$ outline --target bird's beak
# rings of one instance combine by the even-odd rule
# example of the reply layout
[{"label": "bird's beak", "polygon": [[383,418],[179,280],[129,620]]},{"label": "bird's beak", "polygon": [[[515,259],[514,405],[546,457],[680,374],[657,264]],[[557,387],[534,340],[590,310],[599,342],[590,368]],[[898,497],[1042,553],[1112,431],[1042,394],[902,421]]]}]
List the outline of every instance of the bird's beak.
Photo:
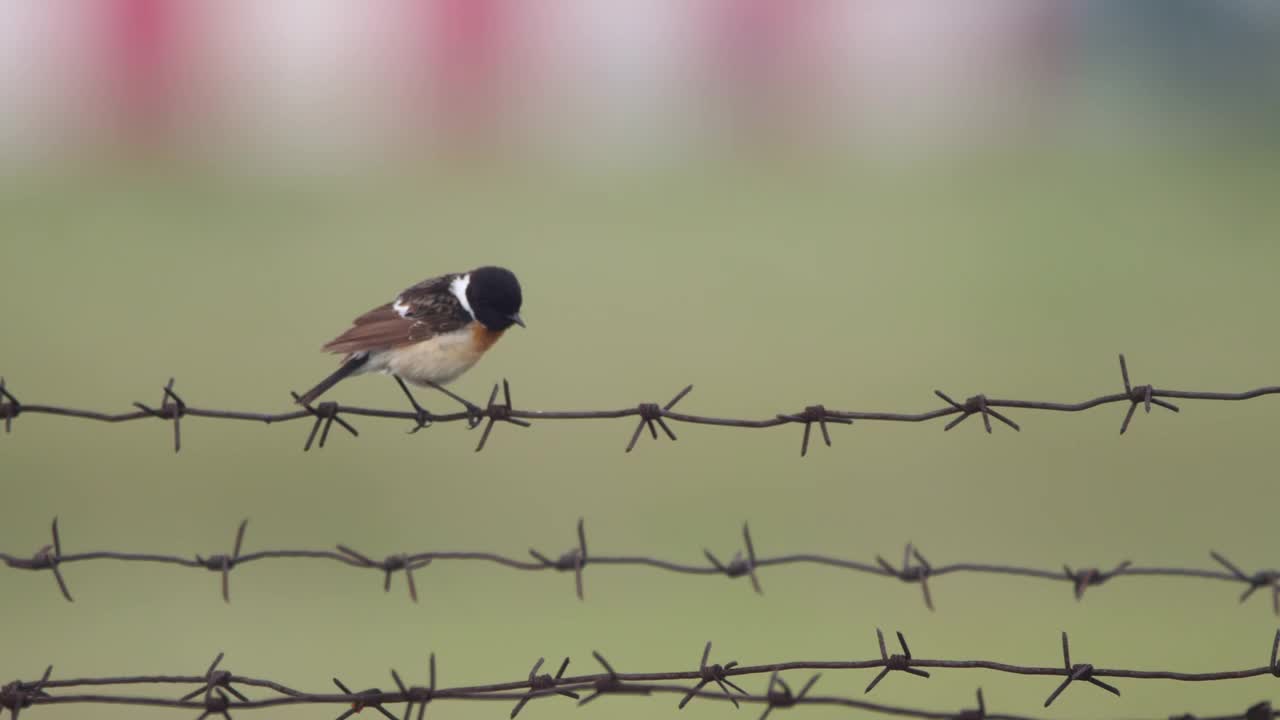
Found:
[{"label": "bird's beak", "polygon": [[509,319],[515,323],[523,328],[527,328],[527,327],[524,321],[518,313],[510,315]]}]

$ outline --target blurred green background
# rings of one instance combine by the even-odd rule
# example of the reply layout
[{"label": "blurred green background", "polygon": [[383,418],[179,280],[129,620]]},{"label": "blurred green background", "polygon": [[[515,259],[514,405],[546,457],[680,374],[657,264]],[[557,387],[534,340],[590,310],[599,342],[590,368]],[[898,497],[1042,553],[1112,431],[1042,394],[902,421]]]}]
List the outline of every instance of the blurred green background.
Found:
[{"label": "blurred green background", "polygon": [[[813,162],[721,165],[614,181],[490,168],[284,185],[155,169],[32,181],[6,187],[0,209],[6,246],[4,373],[19,399],[116,410],[157,397],[168,376],[192,405],[277,411],[332,364],[316,347],[356,314],[424,275],[498,261],[517,269],[525,283],[528,330],[514,332],[455,388],[479,402],[496,379],[510,378],[518,405],[542,409],[611,407],[661,400],[693,381],[688,411],[760,417],[821,401],[834,408],[922,410],[937,406],[931,390],[1073,401],[1119,388],[1116,352],[1127,351],[1136,382],[1231,391],[1274,382],[1275,164],[1245,152],[989,157],[891,176]],[[110,548],[183,554],[228,552],[236,522],[251,517],[245,548],[325,548],[342,541],[377,557],[406,550],[563,551],[581,514],[594,551],[700,561],[702,547],[731,555],[749,519],[762,555],[816,551],[867,561],[914,541],[934,564],[966,561],[1107,567],[1119,561],[1209,567],[1213,547],[1250,570],[1272,562],[1274,403],[1266,399],[1237,404],[1185,403],[1179,416],[1157,411],[1119,438],[1120,405],[1077,416],[1012,412],[1023,433],[864,423],[834,429],[835,446],[798,459],[799,427],[750,431],[676,425],[679,443],[642,441],[630,456],[622,453],[632,422],[541,422],[526,430],[499,426],[484,454],[460,425],[405,435],[406,423],[360,419],[358,440],[337,432],[323,451],[301,452],[306,422],[267,427],[188,418],[180,456],[161,422],[110,426],[43,416],[20,417],[2,445],[8,511],[0,535],[5,551],[26,553],[46,542],[48,519],[59,515],[66,552]],[[933,583],[938,612],[926,611],[914,586],[812,566],[763,570],[764,598],[742,582],[674,576],[646,569],[588,568],[586,604],[574,600],[571,577],[441,561],[417,573],[421,604],[409,603],[398,576],[385,596],[377,573],[299,560],[235,569],[230,606],[219,599],[216,574],[101,562],[63,567],[77,603],[62,602],[49,575],[6,570],[0,589],[9,639],[0,676],[32,677],[51,661],[57,676],[198,671],[221,649],[229,669],[319,690],[336,673],[352,686],[388,685],[387,667],[424,678],[426,653],[438,652],[445,684],[520,677],[536,657],[570,655],[584,672],[594,648],[631,671],[686,667],[711,638],[719,658],[753,662],[874,656],[874,627],[904,630],[918,656],[1056,664],[1059,630],[1069,630],[1080,662],[1206,670],[1260,665],[1276,622],[1264,593],[1238,607],[1234,585],[1167,579],[1116,581],[1075,602],[1065,584],[953,575]],[[1122,701],[1088,689],[1070,691],[1050,716],[1227,712],[1270,694],[1262,680],[1203,685],[1121,682]],[[953,670],[925,682],[893,676],[876,693],[878,700],[944,710],[967,706],[978,684],[998,710],[1034,710],[1052,682]],[[398,390],[385,378],[359,378],[333,392],[342,402],[398,407]],[[583,715],[639,717],[669,710],[670,698],[600,702]],[[858,693],[871,672],[828,673],[822,693]],[[483,704],[450,706],[451,717],[487,717],[500,710]],[[567,703],[535,702],[529,717],[558,717]],[[93,710],[98,717],[163,716],[163,710]],[[84,708],[47,708],[42,717],[81,717]],[[727,717],[733,709],[706,703],[698,716]],[[270,711],[272,717],[314,717],[313,710]]]},{"label": "blurred green background", "polygon": [[[641,33],[627,56],[513,84],[538,107],[479,106],[408,141],[370,118],[402,107],[356,93],[353,115],[311,101],[352,83],[372,96],[403,77],[353,74],[344,30],[365,5],[329,2],[314,36],[302,21],[251,36],[271,50],[229,75],[244,95],[177,93],[168,84],[182,66],[147,34],[167,25],[145,14],[120,85],[91,85],[89,104],[23,104],[73,87],[62,74],[28,93],[27,50],[0,55],[0,372],[21,401],[121,411],[158,400],[168,377],[190,405],[276,412],[335,366],[318,348],[355,316],[427,276],[499,262],[520,274],[529,329],[515,329],[453,389],[479,403],[505,377],[520,408],[597,409],[664,401],[691,382],[686,412],[764,418],[820,402],[838,409],[920,411],[938,407],[933,391],[1074,402],[1122,388],[1116,354],[1126,352],[1135,383],[1230,392],[1280,382],[1275,321],[1280,174],[1274,53],[1280,24],[1265,4],[1141,3],[991,3],[920,12],[892,34],[829,23],[835,41],[786,40],[803,49],[866,50],[859,40],[891,38],[883,57],[844,58],[846,74],[806,84],[799,66],[746,43],[741,95],[685,104],[664,94],[686,72],[666,45],[674,29]],[[731,557],[749,520],[760,555],[818,552],[871,563],[913,541],[930,561],[1111,568],[1118,562],[1212,568],[1211,548],[1250,571],[1274,566],[1276,399],[1235,403],[1184,402],[1179,416],[1157,409],[1120,438],[1121,404],[1074,415],[1010,411],[1024,430],[867,423],[833,427],[834,444],[798,458],[800,426],[748,431],[673,424],[680,441],[642,439],[633,454],[622,453],[635,422],[538,421],[531,429],[497,426],[484,453],[471,452],[478,436],[455,424],[408,435],[409,422],[356,418],[359,439],[335,430],[326,449],[302,453],[309,422],[270,426],[186,418],[180,456],[165,422],[106,424],[24,415],[0,441],[0,550],[26,556],[47,542],[50,518],[60,518],[64,552],[228,553],[238,521],[250,518],[245,550],[352,546],[369,555],[448,550],[559,554],[573,545],[576,518],[585,517],[591,552],[702,562],[702,548]],[[400,575],[384,595],[379,572],[299,559],[236,567],[225,605],[214,572],[100,562],[62,566],[76,603],[63,602],[50,575],[0,568],[5,643],[0,679],[128,674],[199,674],[220,650],[224,669],[324,692],[335,674],[353,688],[390,687],[389,667],[421,685],[434,650],[444,686],[522,678],[536,657],[573,657],[570,673],[594,672],[593,648],[627,672],[693,668],[707,639],[720,663],[874,658],[876,628],[904,631],[917,657],[1058,665],[1060,631],[1071,633],[1074,660],[1104,666],[1210,671],[1263,665],[1277,624],[1267,591],[1238,606],[1239,585],[1171,578],[1126,579],[1092,589],[1077,603],[1067,583],[954,574],[931,583],[938,612],[925,609],[917,586],[813,565],[763,569],[763,598],[743,579],[685,577],[647,568],[587,567],[585,604],[574,599],[572,575],[441,561],[415,572],[421,603],[410,603]],[[1222,683],[1118,682],[1122,699],[1083,686],[1041,711],[1054,680],[959,670],[887,678],[870,699],[948,713],[970,706],[980,685],[993,712],[1079,718],[1222,714],[1277,695],[1267,678]],[[522,717],[666,717],[676,697],[605,699],[578,712],[559,699],[533,702]],[[404,407],[395,383],[375,376],[343,383],[328,398],[351,404]],[[44,718],[182,716],[160,709],[52,705],[26,711]],[[874,671],[826,673],[815,693],[858,696]],[[564,47],[614,52],[608,29],[587,23]],[[432,707],[433,716],[493,718],[509,708],[462,703]],[[165,0],[101,0],[99,6],[169,17]],[[251,717],[334,717],[339,707],[255,711]],[[384,148],[341,145],[353,116]],[[0,32],[43,12],[0,5]],[[823,103],[853,86],[865,93],[851,111]],[[707,702],[686,711],[702,718],[731,717],[732,706]],[[1073,9],[1001,24],[1016,7]],[[505,123],[555,129],[533,143]],[[205,11],[241,15],[248,6],[192,3]],[[888,14],[919,3],[848,4]],[[629,0],[613,6],[631,20],[648,6]],[[805,707],[805,717],[846,717],[849,711]],[[275,12],[307,15],[312,5],[274,3]],[[54,2],[50,28],[78,13]],[[420,394],[433,410],[453,409],[446,399]],[[592,15],[591,3],[551,10]]]}]

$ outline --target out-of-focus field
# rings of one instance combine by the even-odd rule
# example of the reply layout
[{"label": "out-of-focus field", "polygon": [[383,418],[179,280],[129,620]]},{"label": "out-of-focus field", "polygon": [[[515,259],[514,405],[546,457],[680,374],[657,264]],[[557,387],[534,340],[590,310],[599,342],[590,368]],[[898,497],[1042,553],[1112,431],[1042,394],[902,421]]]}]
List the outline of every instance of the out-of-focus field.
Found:
[{"label": "out-of-focus field", "polygon": [[[687,382],[696,385],[682,409],[762,418],[817,402],[836,408],[915,411],[938,406],[932,391],[1071,401],[1119,389],[1116,353],[1126,351],[1136,382],[1188,389],[1235,390],[1280,382],[1276,325],[1280,172],[1273,152],[1244,147],[1234,151],[1160,153],[1141,150],[975,155],[942,163],[854,168],[808,160],[637,173],[624,179],[541,169],[439,165],[326,180],[228,178],[163,166],[8,178],[0,192],[0,370],[19,399],[121,411],[132,401],[156,402],[168,376],[191,405],[278,411],[333,366],[317,348],[351,318],[425,276],[495,262],[515,268],[525,284],[527,330],[516,329],[454,389],[480,402],[496,379],[510,378],[517,405],[545,410],[614,407],[667,399]],[[246,549],[351,545],[375,556],[413,550],[564,551],[576,518],[585,515],[592,551],[700,561],[702,547],[731,556],[749,519],[761,554],[816,551],[867,561],[914,541],[934,564],[968,560],[1041,566],[1210,565],[1210,547],[1250,569],[1275,565],[1276,445],[1280,399],[1244,403],[1184,403],[1180,416],[1157,410],[1118,438],[1121,405],[1077,415],[1011,412],[1023,431],[875,424],[833,428],[835,446],[797,457],[800,427],[753,431],[675,425],[679,443],[650,441],[623,455],[633,422],[541,422],[526,430],[499,426],[483,454],[458,424],[407,436],[407,423],[358,418],[358,440],[336,431],[325,450],[302,454],[306,422],[271,427],[187,419],[180,456],[161,422],[111,426],[43,416],[20,417],[0,443],[0,549],[28,553],[46,542],[49,518],[60,517],[65,551],[108,549],[190,554],[228,551],[236,522],[251,517]],[[592,648],[629,671],[691,668],[709,638],[720,661],[871,658],[875,627],[905,632],[917,656],[1059,664],[1059,631],[1070,631],[1077,663],[1212,670],[1262,665],[1277,621],[1265,591],[1238,607],[1236,585],[1173,579],[1122,580],[1093,590],[1078,604],[1065,583],[955,575],[933,582],[937,613],[926,611],[916,586],[813,566],[762,570],[763,598],[743,580],[678,576],[642,568],[587,568],[587,603],[574,600],[571,576],[440,561],[416,573],[421,604],[409,603],[399,576],[384,596],[379,573],[304,560],[243,566],[232,573],[233,605],[222,604],[215,573],[93,562],[62,567],[77,602],[62,602],[49,574],[0,569],[4,632],[0,679],[109,674],[198,673],[222,650],[225,668],[319,692],[335,674],[353,687],[389,686],[388,667],[424,683],[427,652],[438,653],[443,685],[521,678],[535,658],[573,656],[571,671],[593,671]],[[1073,687],[1046,715],[1064,717],[1228,713],[1277,694],[1273,681],[1209,684],[1118,681],[1124,697]],[[980,684],[993,712],[1036,713],[1055,681],[955,670],[924,680],[894,674],[873,695],[882,702],[950,711],[969,706]],[[674,711],[675,697],[604,700],[576,713],[584,717],[659,717]],[[340,386],[331,399],[386,407],[402,403],[390,380],[366,377]],[[173,711],[65,706],[29,710],[35,718],[162,718]],[[829,672],[816,688],[824,694],[859,694],[873,672]],[[496,718],[509,708],[482,703],[448,705],[450,717]],[[569,701],[538,700],[523,712],[532,719],[564,716]],[[337,707],[262,711],[251,717],[330,717]],[[734,714],[726,704],[698,703],[684,712],[709,720]],[[845,717],[843,710],[812,708],[805,717]]]}]

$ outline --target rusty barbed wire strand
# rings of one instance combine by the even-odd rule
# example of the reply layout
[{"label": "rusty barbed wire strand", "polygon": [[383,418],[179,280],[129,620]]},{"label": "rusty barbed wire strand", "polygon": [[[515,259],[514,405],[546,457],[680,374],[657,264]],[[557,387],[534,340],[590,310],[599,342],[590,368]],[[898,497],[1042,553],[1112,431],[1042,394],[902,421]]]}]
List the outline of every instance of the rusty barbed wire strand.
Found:
[{"label": "rusty barbed wire strand", "polygon": [[[812,674],[796,693],[780,673],[801,670],[879,670],[863,694],[871,692],[889,673],[905,672],[926,680],[932,676],[921,667],[942,670],[976,669],[1025,677],[1062,677],[1043,703],[1048,708],[1076,683],[1088,683],[1119,697],[1122,690],[1100,678],[1192,682],[1222,682],[1267,676],[1280,677],[1280,630],[1270,639],[1267,665],[1242,669],[1206,672],[1098,667],[1087,663],[1072,663],[1067,633],[1061,633],[1063,666],[1034,666],[984,660],[925,659],[912,657],[902,632],[896,633],[904,654],[888,655],[880,628],[875,629],[881,655],[865,660],[791,661],[752,665],[712,662],[712,642],[705,643],[696,669],[639,673],[620,672],[598,651],[591,652],[604,673],[565,676],[571,658],[565,657],[555,674],[538,673],[546,658],[537,658],[527,676],[513,681],[451,687],[438,687],[436,653],[430,653],[428,686],[406,685],[396,669],[389,670],[397,690],[367,689],[353,692],[339,677],[331,680],[341,693],[304,692],[271,680],[244,676],[218,669],[224,657],[220,652],[202,675],[167,674],[81,678],[55,678],[50,665],[37,681],[14,680],[0,688],[0,709],[9,709],[14,720],[22,710],[45,705],[78,704],[107,704],[174,708],[200,712],[199,719],[215,715],[230,719],[232,712],[290,705],[347,704],[337,720],[343,720],[365,709],[372,709],[391,720],[408,720],[416,704],[418,718],[423,718],[428,704],[449,700],[485,700],[515,703],[508,716],[513,719],[532,701],[560,695],[582,706],[609,695],[680,695],[676,710],[683,709],[693,700],[729,700],[736,708],[745,703],[765,706],[759,720],[765,720],[774,709],[811,705],[837,705],[875,713],[921,718],[961,718],[965,720],[1035,720],[1034,716],[991,712],[981,688],[977,689],[977,707],[951,711],[927,710],[873,702],[849,696],[819,696],[810,694],[822,673]],[[185,694],[119,695],[95,693],[63,694],[70,689],[137,686],[196,686]],[[1245,711],[1217,717],[1262,720],[1280,716],[1268,700],[1251,704]],[[752,694],[737,682],[760,674],[769,676],[763,693]],[[401,719],[386,706],[404,704]],[[1211,720],[1205,716],[1175,715],[1182,720]],[[245,693],[253,691],[263,696],[251,698]]]},{"label": "rusty barbed wire strand", "polygon": [[[134,411],[115,414],[71,407],[21,402],[0,377],[0,414],[8,434],[18,416],[41,414],[112,423],[157,419],[172,425],[174,451],[182,450],[182,418],[199,418],[247,421],[274,424],[310,418],[312,422],[303,450],[325,446],[335,423],[354,438],[360,434],[349,418],[370,417],[412,421],[411,434],[437,423],[463,422],[472,429],[485,424],[475,451],[484,450],[497,423],[529,428],[534,420],[597,420],[639,418],[624,451],[633,450],[645,429],[657,441],[659,428],[673,442],[677,437],[669,423],[760,429],[802,424],[801,455],[807,455],[812,425],[817,422],[825,445],[833,445],[829,425],[862,421],[919,423],[955,415],[943,428],[951,430],[973,415],[981,416],[986,433],[993,433],[992,418],[1018,432],[1022,426],[996,408],[1075,413],[1114,403],[1129,403],[1119,429],[1125,435],[1139,406],[1149,413],[1153,405],[1178,413],[1181,409],[1168,399],[1235,401],[1280,394],[1280,386],[1267,386],[1241,392],[1214,392],[1178,390],[1131,384],[1125,356],[1119,355],[1123,390],[1074,403],[994,398],[981,393],[960,402],[939,389],[933,392],[947,404],[940,409],[915,413],[832,410],[821,404],[809,405],[799,412],[775,414],[765,419],[730,418],[679,412],[675,408],[693,389],[689,384],[664,405],[652,402],[611,410],[519,410],[512,405],[510,384],[506,380],[494,385],[486,406],[475,405],[442,388],[437,388],[465,407],[462,411],[438,414],[427,411],[401,383],[411,407],[407,410],[371,408],[326,401],[275,414],[191,406],[175,391],[173,378],[163,387],[161,404],[155,408],[136,401]],[[500,388],[504,401],[497,402]]]},{"label": "rusty barbed wire strand", "polygon": [[481,551],[432,550],[388,553],[381,560],[341,542],[332,549],[285,549],[243,550],[249,520],[242,520],[234,533],[231,553],[182,555],[96,550],[65,552],[57,517],[51,523],[51,540],[28,557],[0,551],[0,559],[13,570],[50,571],[61,594],[68,601],[74,600],[61,567],[68,563],[108,561],[161,564],[218,572],[223,600],[230,603],[230,574],[244,563],[295,559],[324,560],[383,574],[382,589],[389,592],[394,575],[403,573],[411,601],[420,600],[414,572],[440,561],[489,563],[520,571],[573,572],[576,597],[585,599],[585,571],[592,566],[646,567],[685,575],[747,577],[757,595],[764,593],[760,570],[783,565],[818,565],[920,585],[924,603],[932,611],[935,607],[930,582],[946,575],[1010,576],[1068,583],[1076,600],[1082,599],[1087,589],[1120,579],[1169,577],[1234,583],[1244,586],[1237,600],[1242,604],[1259,590],[1270,589],[1273,613],[1280,616],[1280,571],[1269,568],[1247,573],[1215,549],[1208,552],[1210,558],[1224,568],[1141,566],[1125,559],[1109,570],[1062,565],[1060,570],[992,563],[960,562],[933,565],[913,543],[906,543],[900,568],[889,563],[882,555],[874,555],[874,563],[817,553],[798,553],[773,556],[759,555],[748,524],[743,523],[741,545],[728,563],[704,547],[705,565],[641,555],[610,555],[588,550],[585,522],[580,517],[576,527],[576,545],[556,558],[530,546],[528,559]]}]

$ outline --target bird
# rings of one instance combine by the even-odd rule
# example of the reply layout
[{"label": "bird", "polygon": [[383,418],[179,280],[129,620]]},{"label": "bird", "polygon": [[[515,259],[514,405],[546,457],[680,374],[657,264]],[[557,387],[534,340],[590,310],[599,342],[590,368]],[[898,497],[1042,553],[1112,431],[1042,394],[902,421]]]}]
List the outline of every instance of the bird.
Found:
[{"label": "bird", "polygon": [[390,374],[417,406],[404,382],[438,389],[470,407],[469,403],[441,387],[468,371],[513,324],[526,327],[521,315],[522,289],[514,273],[501,266],[481,266],[467,272],[446,274],[430,278],[404,289],[396,298],[357,317],[350,328],[323,345],[323,351],[345,355],[339,368],[296,399],[299,404],[307,406],[342,380],[352,376],[373,373]]}]

